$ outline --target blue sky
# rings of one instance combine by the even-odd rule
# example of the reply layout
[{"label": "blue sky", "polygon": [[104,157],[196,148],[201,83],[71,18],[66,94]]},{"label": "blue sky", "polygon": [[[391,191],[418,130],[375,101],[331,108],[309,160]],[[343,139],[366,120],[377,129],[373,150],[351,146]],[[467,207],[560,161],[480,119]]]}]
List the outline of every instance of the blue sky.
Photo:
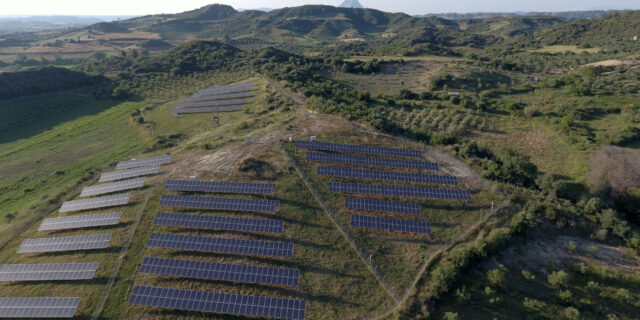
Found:
[{"label": "blue sky", "polygon": [[[5,0],[1,7],[0,14],[5,15],[136,15],[180,12],[193,9],[216,2],[228,4],[236,8],[257,8],[261,7],[276,8],[309,4],[320,4],[339,5],[342,0],[186,0],[174,1],[140,0],[25,0],[16,1]],[[488,0],[451,0],[447,1],[437,0],[360,0],[365,7],[373,8],[393,12],[405,12],[409,14],[418,14],[452,12],[501,12],[524,11],[566,11],[612,9],[640,9],[640,0]]]}]

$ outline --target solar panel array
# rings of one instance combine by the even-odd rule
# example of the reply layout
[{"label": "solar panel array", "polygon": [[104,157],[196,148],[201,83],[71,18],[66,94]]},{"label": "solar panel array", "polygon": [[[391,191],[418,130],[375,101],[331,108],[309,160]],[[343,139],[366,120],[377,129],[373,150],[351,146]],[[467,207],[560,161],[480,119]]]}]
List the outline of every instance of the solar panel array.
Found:
[{"label": "solar panel array", "polygon": [[237,84],[218,87],[205,89],[199,91],[193,94],[193,96],[201,96],[206,95],[223,94],[228,93],[243,92],[253,90],[257,82],[249,82],[247,83]]},{"label": "solar panel array", "polygon": [[215,263],[198,261],[158,258],[154,257],[145,257],[140,270],[141,273],[169,276],[201,279],[216,280],[247,283],[253,283],[296,287],[298,284],[300,273],[297,269],[267,267],[235,264]]},{"label": "solar panel array", "polygon": [[317,174],[328,176],[350,178],[393,181],[422,183],[458,186],[458,182],[456,177],[450,176],[435,175],[403,172],[395,172],[378,170],[360,169],[340,167],[324,166],[319,166],[317,170]]},{"label": "solar panel array", "polygon": [[407,232],[414,233],[431,234],[430,224],[428,222],[381,217],[358,215],[351,215],[351,226],[355,227],[393,231]]},{"label": "solar panel array", "polygon": [[357,198],[345,197],[345,207],[348,209],[368,211],[389,212],[395,213],[412,214],[420,214],[420,205],[416,203],[401,202],[397,202],[380,200]]},{"label": "solar panel array", "polygon": [[85,280],[93,278],[98,267],[98,262],[90,263],[68,263],[46,264],[7,264],[0,266],[0,281],[39,281],[62,280]]},{"label": "solar panel array", "polygon": [[82,298],[76,297],[52,297],[6,298],[2,297],[0,300],[0,318],[73,318]]},{"label": "solar panel array", "polygon": [[305,318],[306,301],[300,300],[231,294],[226,293],[197,291],[144,286],[136,286],[128,304],[163,308],[217,313],[238,315],[300,320]]},{"label": "solar panel array", "polygon": [[123,194],[119,194],[86,199],[70,201],[65,201],[59,211],[62,212],[67,212],[87,210],[101,208],[117,206],[125,205],[129,203],[131,195],[128,193]]},{"label": "solar panel array", "polygon": [[367,184],[349,183],[331,182],[328,189],[332,192],[336,192],[356,194],[381,195],[388,196],[409,197],[435,199],[462,200],[471,201],[471,193],[467,190],[441,189],[413,187],[400,186],[380,185]]},{"label": "solar panel array", "polygon": [[159,170],[159,165],[153,165],[147,166],[134,168],[130,169],[111,172],[102,173],[99,182],[103,182],[119,180],[125,179],[142,176],[146,175],[157,174]]},{"label": "solar panel array", "polygon": [[170,113],[183,114],[209,113],[218,112],[225,112],[240,111],[244,109],[244,105],[235,105],[233,106],[222,106],[214,107],[182,108],[172,109]]},{"label": "solar panel array", "polygon": [[139,167],[157,166],[168,163],[172,161],[172,155],[163,155],[161,156],[152,157],[140,159],[136,159],[121,161],[116,165],[116,170],[129,169]]},{"label": "solar panel array", "polygon": [[414,160],[408,160],[392,159],[357,156],[353,156],[336,154],[328,154],[311,152],[307,152],[305,160],[329,163],[340,163],[344,164],[377,167],[385,167],[406,169],[425,170],[438,171],[438,165],[437,163]]},{"label": "solar panel array", "polygon": [[283,230],[283,222],[278,220],[257,219],[247,218],[226,217],[222,216],[209,216],[182,214],[176,214],[159,212],[154,221],[154,225],[191,228],[200,229],[207,229],[266,233],[272,233],[281,234]]},{"label": "solar panel array", "polygon": [[399,149],[369,146],[355,145],[345,144],[329,143],[313,141],[297,141],[296,144],[297,148],[301,148],[308,149],[326,151],[354,153],[374,155],[391,156],[401,157],[422,158],[422,154],[420,151],[407,149]]},{"label": "solar panel array", "polygon": [[85,197],[97,195],[105,194],[134,189],[140,188],[144,187],[146,178],[135,178],[127,180],[93,186],[84,187],[79,197]]},{"label": "solar panel array", "polygon": [[100,226],[115,225],[119,223],[122,213],[123,212],[114,212],[112,213],[96,214],[72,216],[56,218],[51,218],[45,219],[39,227],[38,231],[72,229],[93,227]]},{"label": "solar panel array", "polygon": [[246,91],[244,92],[221,94],[207,95],[190,97],[182,99],[185,102],[210,101],[219,100],[223,100],[241,98],[246,98],[252,96],[253,93],[250,91]]},{"label": "solar panel array", "polygon": [[185,102],[177,104],[176,107],[183,108],[202,107],[219,106],[238,105],[245,104],[248,100],[245,98],[236,98],[238,99],[216,100],[201,101],[191,102]]},{"label": "solar panel array", "polygon": [[73,236],[59,237],[45,238],[25,239],[22,243],[17,252],[20,253],[46,252],[69,251],[79,250],[100,249],[108,247],[111,238],[111,234],[100,234],[96,235],[89,235]]},{"label": "solar panel array", "polygon": [[178,191],[195,192],[229,193],[250,194],[272,194],[276,188],[275,184],[254,183],[236,182],[204,181],[182,180],[168,180],[165,186],[166,190]]},{"label": "solar panel array", "polygon": [[208,252],[262,256],[290,258],[293,252],[293,244],[288,242],[264,241],[211,237],[171,234],[153,233],[148,242],[147,246],[159,248],[191,251]]},{"label": "solar panel array", "polygon": [[160,206],[180,207],[184,208],[205,209],[211,209],[239,211],[268,212],[275,212],[281,202],[277,200],[241,199],[237,198],[198,197],[194,196],[177,195],[163,195],[160,201]]}]

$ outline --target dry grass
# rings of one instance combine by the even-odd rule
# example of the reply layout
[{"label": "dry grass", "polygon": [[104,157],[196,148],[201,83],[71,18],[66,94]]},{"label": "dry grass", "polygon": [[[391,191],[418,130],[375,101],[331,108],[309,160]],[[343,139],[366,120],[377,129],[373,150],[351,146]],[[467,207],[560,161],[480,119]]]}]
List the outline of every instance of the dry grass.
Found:
[{"label": "dry grass", "polygon": [[593,152],[590,158],[590,169],[586,177],[586,182],[599,192],[610,192],[615,195],[621,194],[631,188],[640,188],[640,156],[636,150],[613,146],[604,146]]}]

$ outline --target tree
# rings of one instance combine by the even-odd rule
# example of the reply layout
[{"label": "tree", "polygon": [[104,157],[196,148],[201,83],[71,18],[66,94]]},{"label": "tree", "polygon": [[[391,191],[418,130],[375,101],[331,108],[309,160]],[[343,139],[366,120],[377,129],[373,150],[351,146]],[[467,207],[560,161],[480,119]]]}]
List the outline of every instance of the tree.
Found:
[{"label": "tree", "polygon": [[548,275],[548,280],[549,284],[555,287],[565,287],[568,283],[568,276],[566,272],[562,271],[555,271]]}]

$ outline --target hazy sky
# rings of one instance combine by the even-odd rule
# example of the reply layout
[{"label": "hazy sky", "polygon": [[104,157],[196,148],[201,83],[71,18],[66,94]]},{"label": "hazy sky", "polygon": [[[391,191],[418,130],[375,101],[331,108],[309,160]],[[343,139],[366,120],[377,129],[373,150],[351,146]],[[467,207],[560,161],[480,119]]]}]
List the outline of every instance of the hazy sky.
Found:
[{"label": "hazy sky", "polygon": [[[309,4],[320,4],[339,5],[343,0],[181,0],[177,1],[139,0],[2,0],[0,7],[0,15],[138,15],[164,13],[175,13],[193,9],[216,2],[230,5],[236,8],[257,8],[261,7],[276,8]],[[360,0],[365,7],[378,9],[393,12],[405,12],[411,14],[417,14],[451,12],[496,12],[519,11],[565,11],[611,9],[640,9],[640,0],[451,0],[447,1],[437,0]]]}]

